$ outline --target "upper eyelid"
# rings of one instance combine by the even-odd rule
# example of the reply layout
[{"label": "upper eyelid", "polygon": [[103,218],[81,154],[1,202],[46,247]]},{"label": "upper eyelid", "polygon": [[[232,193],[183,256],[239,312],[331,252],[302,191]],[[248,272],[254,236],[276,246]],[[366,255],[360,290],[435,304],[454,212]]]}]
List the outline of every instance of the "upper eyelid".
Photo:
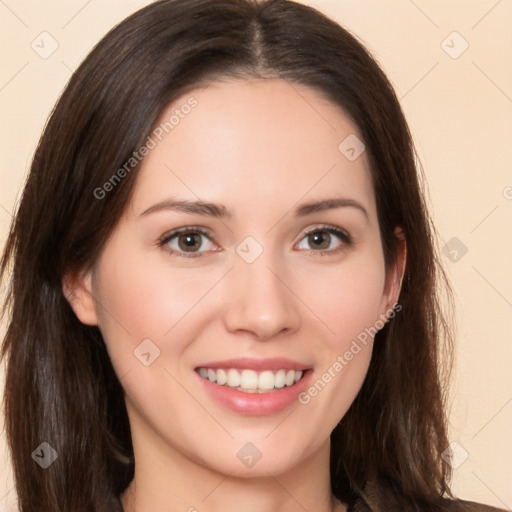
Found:
[{"label": "upper eyelid", "polygon": [[352,236],[349,231],[341,227],[328,224],[320,224],[312,228],[307,229],[306,231],[302,232],[301,231],[302,235],[301,240],[305,236],[313,232],[325,230],[331,234],[337,234],[331,232],[336,232],[340,233],[344,235],[352,241]]},{"label": "upper eyelid", "polygon": [[159,243],[164,243],[177,236],[184,233],[191,232],[193,233],[196,232],[208,237],[214,242],[213,232],[209,229],[195,226],[185,226],[183,227],[174,229],[167,232],[162,235],[159,239]]}]

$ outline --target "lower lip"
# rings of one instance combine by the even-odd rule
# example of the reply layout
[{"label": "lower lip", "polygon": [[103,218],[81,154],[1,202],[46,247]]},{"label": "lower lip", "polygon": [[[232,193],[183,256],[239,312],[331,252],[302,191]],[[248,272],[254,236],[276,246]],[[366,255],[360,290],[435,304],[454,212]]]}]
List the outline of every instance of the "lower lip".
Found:
[{"label": "lower lip", "polygon": [[266,415],[272,414],[283,410],[298,401],[298,395],[306,389],[311,378],[312,370],[310,369],[304,371],[302,379],[293,385],[284,387],[267,393],[246,393],[226,386],[222,386],[211,382],[195,372],[209,394],[220,404],[237,413],[255,416]]}]

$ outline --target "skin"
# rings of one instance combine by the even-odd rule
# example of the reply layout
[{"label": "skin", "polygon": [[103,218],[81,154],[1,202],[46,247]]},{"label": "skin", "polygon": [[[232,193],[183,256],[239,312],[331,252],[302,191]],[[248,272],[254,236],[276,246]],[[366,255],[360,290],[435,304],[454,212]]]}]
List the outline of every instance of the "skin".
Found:
[{"label": "skin", "polygon": [[[227,409],[206,394],[193,369],[204,362],[243,356],[262,358],[282,356],[308,363],[314,370],[313,383],[348,349],[359,334],[391,311],[398,298],[405,261],[405,243],[392,269],[386,274],[367,153],[350,162],[337,148],[349,134],[361,135],[342,110],[311,89],[277,79],[217,82],[181,98],[162,113],[162,121],[192,95],[199,103],[147,156],[141,166],[133,198],[93,268],[77,277],[64,279],[64,292],[74,294],[73,307],[80,321],[100,327],[117,375],[122,383],[131,426],[136,464],[135,478],[122,499],[125,511],[222,511],[295,512],[299,509],[320,511],[347,510],[331,493],[329,477],[329,436],[358,393],[367,371],[372,351],[372,340],[306,405],[297,402],[279,413],[259,416],[242,415]],[[205,227],[211,234],[211,242],[203,236],[200,257],[188,257],[168,251],[180,247],[177,240],[159,247],[161,235],[186,226]],[[192,200],[223,204],[232,216],[224,218],[164,209],[141,215],[148,208],[167,199]],[[303,204],[333,198],[349,198],[361,204],[368,214],[355,207],[337,207],[299,217],[294,210]],[[326,224],[346,230],[352,238],[351,244],[323,233],[323,254],[305,233],[320,229]],[[253,263],[247,263],[235,250],[248,235],[254,238],[264,251]],[[150,366],[143,365],[133,352],[144,339],[150,339],[161,352]],[[260,460],[249,469],[235,455],[249,441],[263,454]]]}]

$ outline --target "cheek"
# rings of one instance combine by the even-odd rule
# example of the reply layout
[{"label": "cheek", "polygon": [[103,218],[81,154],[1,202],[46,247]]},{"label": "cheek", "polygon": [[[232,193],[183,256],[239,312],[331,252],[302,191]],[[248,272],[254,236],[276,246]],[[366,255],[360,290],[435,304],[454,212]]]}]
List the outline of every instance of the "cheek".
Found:
[{"label": "cheek", "polygon": [[311,323],[309,336],[320,361],[314,380],[299,401],[313,413],[326,419],[326,429],[332,429],[346,412],[355,398],[365,378],[371,357],[375,332],[382,325],[378,322],[382,308],[382,300],[385,281],[384,263],[380,258],[371,257],[365,258],[356,258],[321,272],[316,271],[303,281],[305,287],[303,293],[308,290],[308,305],[324,326],[326,335],[322,337],[318,337],[318,321]]},{"label": "cheek", "polygon": [[314,341],[314,351],[317,355],[319,361],[312,384],[299,396],[299,402],[310,417],[322,418],[321,430],[327,437],[348,410],[355,399],[365,379],[372,354],[374,331],[373,329],[379,316],[379,308],[383,283],[378,272],[369,272],[367,267],[366,273],[360,274],[353,272],[340,272],[336,277],[325,283],[325,293],[317,293],[313,298],[317,305],[318,315],[331,332],[320,339],[315,336],[315,330],[312,326],[310,336]]},{"label": "cheek", "polygon": [[[221,275],[220,271],[208,272],[195,272],[189,268],[172,268],[163,253],[149,260],[136,252],[122,254],[114,245],[102,257],[98,264],[93,287],[95,291],[100,328],[115,366],[120,370],[134,364],[134,351],[145,340],[150,339],[161,352],[174,356],[184,349],[188,338],[193,338],[193,333],[180,344],[180,339],[172,335],[172,331],[177,332],[185,323],[190,331],[198,329],[208,320],[206,314],[199,317],[194,314],[196,308]],[[187,321],[191,315],[196,319],[193,325]]]},{"label": "cheek", "polygon": [[331,335],[329,338],[333,346],[341,350],[361,333],[375,325],[382,310],[385,275],[383,262],[379,259],[355,259],[344,264],[312,273],[303,280],[303,296],[308,297],[308,305],[313,313],[324,323]]}]

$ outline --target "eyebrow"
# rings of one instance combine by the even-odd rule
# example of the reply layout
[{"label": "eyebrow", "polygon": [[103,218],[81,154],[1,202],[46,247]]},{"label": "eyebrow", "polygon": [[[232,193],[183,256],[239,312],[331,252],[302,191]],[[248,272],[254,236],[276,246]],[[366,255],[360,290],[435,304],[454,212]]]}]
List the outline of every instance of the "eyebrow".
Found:
[{"label": "eyebrow", "polygon": [[336,208],[347,207],[352,207],[362,212],[368,221],[369,220],[369,216],[368,212],[364,206],[356,200],[348,198],[333,198],[315,202],[307,203],[296,208],[295,215],[299,217],[306,216],[314,213]]},{"label": "eyebrow", "polygon": [[[165,200],[151,206],[142,212],[139,216],[144,216],[155,212],[166,211],[175,211],[185,213],[216,217],[220,219],[231,218],[231,214],[225,206],[220,204],[201,201],[173,200]],[[294,213],[298,217],[303,217],[315,213],[327,210],[345,207],[349,207],[354,208],[362,212],[367,219],[369,219],[369,214],[365,207],[356,200],[348,198],[333,198],[304,204],[296,208]]]},{"label": "eyebrow", "polygon": [[141,213],[140,216],[147,215],[151,213],[168,210],[192,214],[197,214],[205,216],[210,216],[218,218],[229,218],[231,215],[225,206],[218,204],[208,202],[198,201],[172,200],[164,200],[148,208]]}]

